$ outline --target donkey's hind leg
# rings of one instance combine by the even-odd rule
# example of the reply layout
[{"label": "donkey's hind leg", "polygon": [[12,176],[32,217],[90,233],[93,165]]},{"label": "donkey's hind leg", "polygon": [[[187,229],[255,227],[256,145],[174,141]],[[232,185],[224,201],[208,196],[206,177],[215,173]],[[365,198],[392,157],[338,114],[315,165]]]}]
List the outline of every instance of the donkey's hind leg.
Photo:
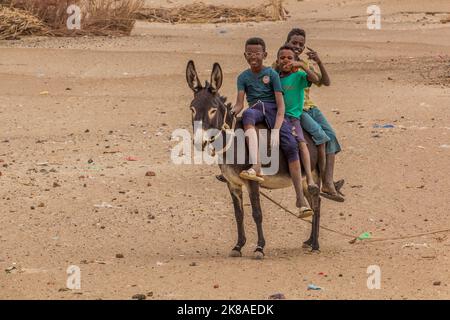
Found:
[{"label": "donkey's hind leg", "polygon": [[232,198],[237,226],[238,236],[237,244],[232,250],[230,254],[231,257],[240,257],[242,256],[241,252],[241,248],[245,245],[246,241],[244,226],[243,220],[244,220],[243,200],[242,193],[242,186],[232,184],[229,182],[227,182],[228,187]]},{"label": "donkey's hind leg", "polygon": [[[321,199],[318,191],[317,193],[316,190],[309,190],[306,193],[308,201],[310,205],[314,212],[312,220],[311,234],[308,240],[303,243],[303,248],[311,248],[312,251],[319,250],[319,243],[318,239],[319,235],[320,217]],[[316,182],[320,190],[320,179],[317,174],[317,171],[314,171],[313,174]]]}]

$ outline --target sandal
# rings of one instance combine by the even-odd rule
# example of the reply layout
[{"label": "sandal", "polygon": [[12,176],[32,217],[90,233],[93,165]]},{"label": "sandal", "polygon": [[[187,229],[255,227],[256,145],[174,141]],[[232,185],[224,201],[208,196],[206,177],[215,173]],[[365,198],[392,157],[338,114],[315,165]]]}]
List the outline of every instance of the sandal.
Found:
[{"label": "sandal", "polygon": [[260,182],[260,183],[264,182],[264,180],[260,174],[259,176],[253,168],[251,168],[247,170],[243,170],[239,175],[241,178],[254,181]]},{"label": "sandal", "polygon": [[345,200],[345,198],[339,194],[338,193],[334,194],[333,193],[325,192],[322,191],[319,195],[330,200],[332,200],[338,202],[344,202]]},{"label": "sandal", "polygon": [[312,216],[314,213],[312,209],[308,207],[301,207],[300,209],[299,207],[299,212],[297,217],[300,218],[306,218]]}]

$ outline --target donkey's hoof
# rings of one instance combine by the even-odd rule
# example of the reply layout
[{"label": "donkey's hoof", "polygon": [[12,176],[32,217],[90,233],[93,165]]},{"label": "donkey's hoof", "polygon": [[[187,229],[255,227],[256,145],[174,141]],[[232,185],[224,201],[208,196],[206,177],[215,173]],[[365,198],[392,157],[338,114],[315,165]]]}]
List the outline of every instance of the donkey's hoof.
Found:
[{"label": "donkey's hoof", "polygon": [[262,260],[264,258],[264,254],[263,249],[262,247],[258,246],[254,252],[253,256],[254,258],[254,259],[258,260]]},{"label": "donkey's hoof", "polygon": [[242,257],[242,253],[239,251],[234,249],[230,252],[229,256],[232,257]]},{"label": "donkey's hoof", "polygon": [[255,251],[253,255],[253,258],[256,260],[263,260],[264,258],[264,253],[259,251]]}]

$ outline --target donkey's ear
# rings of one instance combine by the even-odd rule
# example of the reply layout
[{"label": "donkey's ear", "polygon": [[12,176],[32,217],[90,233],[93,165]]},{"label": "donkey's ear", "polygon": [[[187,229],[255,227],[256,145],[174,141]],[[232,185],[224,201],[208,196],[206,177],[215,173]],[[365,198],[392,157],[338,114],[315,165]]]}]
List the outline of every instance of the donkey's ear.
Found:
[{"label": "donkey's ear", "polygon": [[199,91],[202,87],[197,73],[195,67],[194,63],[191,59],[187,64],[186,73],[186,80],[190,88],[195,92]]},{"label": "donkey's ear", "polygon": [[218,91],[222,85],[223,77],[222,69],[218,63],[214,63],[211,76],[211,86],[214,91]]}]

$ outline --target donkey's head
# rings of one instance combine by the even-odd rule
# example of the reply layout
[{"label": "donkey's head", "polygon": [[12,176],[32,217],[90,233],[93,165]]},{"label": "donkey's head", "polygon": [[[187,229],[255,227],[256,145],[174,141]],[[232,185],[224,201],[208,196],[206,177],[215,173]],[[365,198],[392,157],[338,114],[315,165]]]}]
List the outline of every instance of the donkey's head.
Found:
[{"label": "donkey's head", "polygon": [[[199,138],[203,139],[199,142],[203,149],[207,143],[214,141],[214,134],[208,134],[207,130],[211,129],[221,130],[227,121],[230,114],[231,105],[225,105],[225,98],[221,97],[218,91],[222,85],[223,75],[221,67],[218,63],[214,63],[211,75],[210,82],[206,81],[204,86],[201,84],[193,61],[189,61],[186,70],[186,79],[189,86],[194,93],[194,98],[191,103],[190,107],[192,114],[192,123],[194,130],[202,129],[203,133]],[[197,132],[194,136],[198,137]],[[215,130],[210,130],[210,132]]]}]

